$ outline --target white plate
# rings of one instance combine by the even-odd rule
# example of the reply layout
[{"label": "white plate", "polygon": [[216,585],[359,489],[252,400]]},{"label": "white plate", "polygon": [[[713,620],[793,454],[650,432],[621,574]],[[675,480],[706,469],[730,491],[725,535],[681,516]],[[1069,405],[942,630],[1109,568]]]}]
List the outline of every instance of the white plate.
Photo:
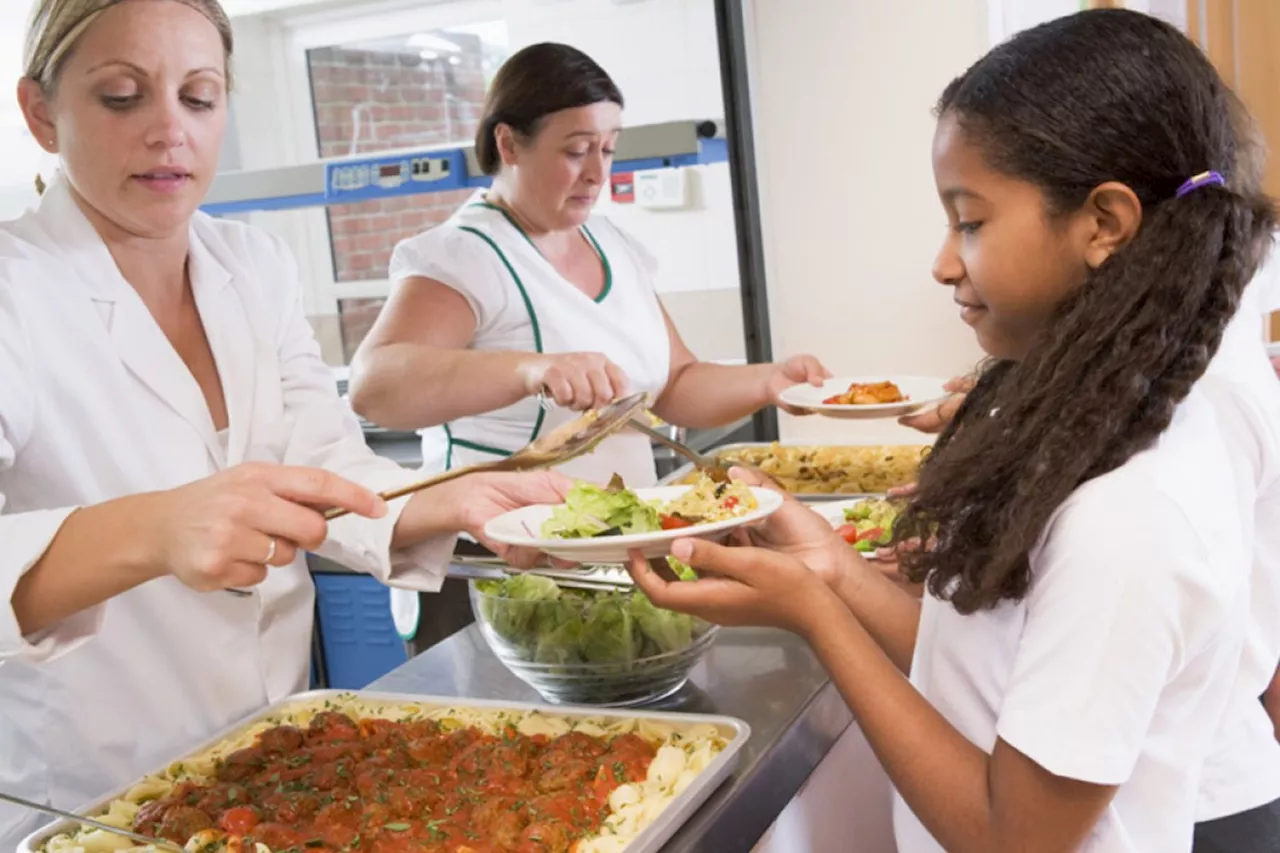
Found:
[{"label": "white plate", "polygon": [[[804,384],[790,387],[781,393],[780,400],[787,405],[815,414],[842,419],[864,419],[897,417],[921,410],[944,399],[948,394],[943,387],[946,380],[937,378],[913,376],[882,376],[838,377],[828,380],[820,387]],[[824,400],[843,393],[854,383],[869,384],[892,380],[909,400],[904,402],[883,404],[849,405],[826,404]]]},{"label": "white plate", "polygon": [[[715,541],[724,540],[733,529],[765,518],[782,506],[783,497],[769,489],[751,488],[758,502],[757,509],[743,516],[713,523],[650,533],[580,539],[550,539],[540,537],[541,526],[552,514],[555,507],[550,505],[538,505],[521,508],[490,520],[485,526],[485,535],[495,542],[533,549],[563,560],[579,563],[626,563],[629,549],[638,549],[649,559],[668,556],[672,542],[681,538],[699,538]],[[688,485],[635,489],[640,500],[669,502],[689,491]]]},{"label": "white plate", "polygon": [[1280,357],[1280,341],[1274,341],[1276,342],[1271,342],[1266,345],[1266,352],[1271,357]]},{"label": "white plate", "polygon": [[[853,497],[849,499],[818,504],[809,506],[836,529],[846,524],[844,513],[845,509],[850,508],[869,499],[881,499],[883,495],[865,495]],[[879,560],[875,550],[868,552],[859,552],[864,559],[871,561]]]}]

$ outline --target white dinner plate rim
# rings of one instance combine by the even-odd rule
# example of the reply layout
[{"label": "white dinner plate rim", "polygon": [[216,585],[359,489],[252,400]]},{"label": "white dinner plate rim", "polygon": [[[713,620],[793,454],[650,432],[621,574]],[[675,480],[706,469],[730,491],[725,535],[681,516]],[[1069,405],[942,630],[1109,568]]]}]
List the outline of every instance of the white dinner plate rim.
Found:
[{"label": "white dinner plate rim", "polygon": [[[501,530],[534,510],[552,510],[555,505],[537,505],[514,510],[490,520],[485,526],[485,537],[502,544],[532,549],[555,555],[576,552],[619,551],[624,552],[630,548],[642,549],[647,546],[689,537],[695,538],[728,531],[763,520],[782,507],[784,499],[777,492],[763,488],[751,487],[759,506],[751,512],[735,518],[683,528],[617,536],[575,539],[551,539],[527,534],[522,536],[511,535]],[[659,486],[634,490],[642,500],[660,499],[669,501],[691,487],[684,486]]]},{"label": "white dinner plate rim", "polygon": [[[922,410],[943,401],[948,395],[944,387],[946,380],[935,377],[901,375],[897,376],[839,376],[826,381],[821,388],[810,385],[796,385],[786,389],[779,395],[779,400],[790,407],[814,413],[863,414],[897,414]],[[891,381],[910,394],[904,386],[936,386],[936,394],[932,393],[925,397],[895,403],[848,405],[817,402],[806,398],[806,392],[817,392],[826,396],[841,393],[854,383],[867,383]]]}]

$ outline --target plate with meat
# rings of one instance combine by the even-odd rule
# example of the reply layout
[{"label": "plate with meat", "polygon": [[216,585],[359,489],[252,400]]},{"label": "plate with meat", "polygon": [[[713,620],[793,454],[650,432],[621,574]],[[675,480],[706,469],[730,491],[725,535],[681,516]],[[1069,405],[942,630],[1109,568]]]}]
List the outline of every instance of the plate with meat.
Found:
[{"label": "plate with meat", "polygon": [[786,389],[780,396],[781,402],[803,412],[841,419],[864,419],[898,417],[924,409],[939,402],[947,396],[944,379],[915,376],[868,376],[864,377],[838,377],[827,380],[820,386],[802,384]]}]

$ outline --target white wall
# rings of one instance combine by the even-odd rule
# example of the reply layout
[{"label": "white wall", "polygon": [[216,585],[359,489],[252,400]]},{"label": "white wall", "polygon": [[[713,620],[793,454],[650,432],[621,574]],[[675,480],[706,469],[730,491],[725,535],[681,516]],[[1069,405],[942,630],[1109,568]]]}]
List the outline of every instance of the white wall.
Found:
[{"label": "white wall", "polygon": [[[959,319],[949,291],[931,280],[930,267],[947,223],[933,185],[930,151],[934,122],[931,110],[944,85],[980,56],[988,43],[983,0],[914,0],[909,11],[901,0],[865,0],[831,3],[750,1],[754,122],[758,148],[774,351],[778,356],[810,350],[840,374],[918,373],[948,377],[972,367],[981,355],[970,330]],[[807,419],[784,419],[783,432],[787,440],[919,437],[886,423]]]},{"label": "white wall", "polygon": [[34,141],[27,130],[14,94],[17,82],[23,71],[23,45],[27,18],[31,5],[27,0],[0,0],[0,220],[15,218],[35,203],[34,176],[39,173],[51,174],[54,161]]}]

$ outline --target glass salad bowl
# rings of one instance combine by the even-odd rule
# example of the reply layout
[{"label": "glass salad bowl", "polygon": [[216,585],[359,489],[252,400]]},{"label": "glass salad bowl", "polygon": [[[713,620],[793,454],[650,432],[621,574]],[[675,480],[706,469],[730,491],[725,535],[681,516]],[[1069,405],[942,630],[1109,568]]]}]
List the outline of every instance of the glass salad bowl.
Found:
[{"label": "glass salad bowl", "polygon": [[683,687],[692,668],[713,643],[718,627],[693,617],[657,608],[641,593],[630,589],[601,591],[561,588],[552,578],[524,573],[499,580],[472,580],[469,599],[485,641],[501,662],[549,702],[606,706],[632,706],[660,701]]}]

